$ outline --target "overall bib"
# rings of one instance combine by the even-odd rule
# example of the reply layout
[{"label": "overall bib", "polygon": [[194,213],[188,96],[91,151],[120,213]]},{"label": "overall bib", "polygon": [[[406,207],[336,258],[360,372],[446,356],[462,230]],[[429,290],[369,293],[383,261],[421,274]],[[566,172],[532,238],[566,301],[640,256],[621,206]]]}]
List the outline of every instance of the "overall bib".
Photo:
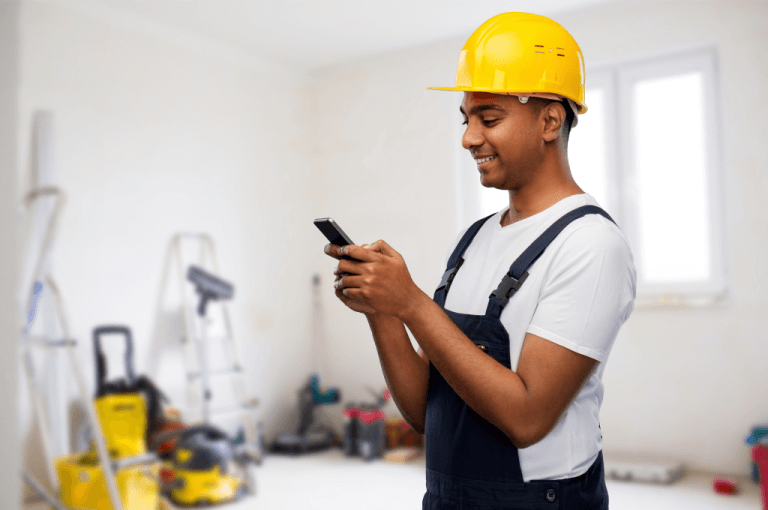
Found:
[{"label": "overall bib", "polygon": [[[553,509],[562,510],[608,510],[608,494],[604,479],[602,450],[588,471],[575,479],[523,481],[517,449],[502,432],[471,409],[454,391],[431,363],[425,426],[427,481],[427,490],[422,502],[422,510],[472,510],[501,508],[515,510]],[[595,206],[583,206],[568,213],[554,223],[522,253],[490,296],[485,316],[462,314],[445,309],[445,301],[453,279],[464,261],[463,255],[482,225],[493,215],[479,220],[468,229],[449,259],[446,272],[433,298],[464,334],[486,353],[511,370],[509,335],[500,320],[502,309],[528,276],[527,270],[563,229],[574,220],[588,214],[599,214],[613,221],[605,211]]]}]

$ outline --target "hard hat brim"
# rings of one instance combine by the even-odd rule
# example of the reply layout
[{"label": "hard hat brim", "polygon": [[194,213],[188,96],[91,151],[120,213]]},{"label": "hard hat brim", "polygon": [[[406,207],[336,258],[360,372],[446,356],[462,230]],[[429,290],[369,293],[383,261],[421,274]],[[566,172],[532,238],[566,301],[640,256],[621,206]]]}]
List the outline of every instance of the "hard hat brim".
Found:
[{"label": "hard hat brim", "polygon": [[[516,90],[506,90],[488,89],[473,87],[427,87],[427,89],[432,90],[457,91],[482,92],[501,95],[508,94],[532,95],[530,91]],[[588,111],[587,105],[572,98],[566,98],[573,101],[578,107],[577,114],[581,115]]]}]

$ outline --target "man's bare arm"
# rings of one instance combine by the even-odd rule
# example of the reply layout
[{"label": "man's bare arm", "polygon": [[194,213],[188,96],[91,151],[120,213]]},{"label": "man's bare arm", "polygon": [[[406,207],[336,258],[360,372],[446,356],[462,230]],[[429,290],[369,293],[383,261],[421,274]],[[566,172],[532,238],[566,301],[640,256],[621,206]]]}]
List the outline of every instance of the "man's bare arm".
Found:
[{"label": "man's bare arm", "polygon": [[422,434],[424,430],[429,374],[429,360],[420,348],[418,354],[413,347],[402,322],[397,317],[381,314],[367,315],[376,346],[384,376],[395,403],[405,419],[413,429]]},{"label": "man's bare arm", "polygon": [[528,332],[516,373],[506,368],[477,347],[427,295],[415,300],[413,305],[402,319],[431,361],[452,388],[471,408],[505,433],[517,448],[527,448],[544,438],[552,429],[586,382],[598,364],[597,360],[584,356]]}]

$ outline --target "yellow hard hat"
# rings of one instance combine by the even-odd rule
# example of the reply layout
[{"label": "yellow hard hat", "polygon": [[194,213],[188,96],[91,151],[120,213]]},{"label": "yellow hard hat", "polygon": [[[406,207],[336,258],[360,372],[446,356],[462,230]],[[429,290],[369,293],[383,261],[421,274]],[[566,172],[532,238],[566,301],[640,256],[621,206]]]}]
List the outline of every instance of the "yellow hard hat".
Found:
[{"label": "yellow hard hat", "polygon": [[472,91],[540,97],[557,96],[568,99],[574,103],[578,114],[586,113],[587,107],[584,102],[585,74],[583,55],[576,41],[560,24],[546,17],[527,13],[513,12],[496,15],[481,25],[470,37],[464,46],[459,57],[455,87],[428,87],[435,90]]}]

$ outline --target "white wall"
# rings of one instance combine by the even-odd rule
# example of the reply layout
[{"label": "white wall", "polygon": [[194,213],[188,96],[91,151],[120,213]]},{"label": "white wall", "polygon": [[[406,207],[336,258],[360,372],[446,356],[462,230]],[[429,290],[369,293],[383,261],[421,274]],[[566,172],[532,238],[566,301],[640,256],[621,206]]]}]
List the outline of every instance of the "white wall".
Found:
[{"label": "white wall", "polygon": [[[764,370],[768,345],[764,340],[767,273],[762,255],[768,247],[768,230],[766,210],[768,148],[758,142],[763,122],[759,107],[768,71],[768,59],[763,49],[768,41],[763,21],[768,18],[768,5],[762,2],[690,1],[631,2],[595,7],[555,16],[578,40],[588,65],[699,44],[717,43],[720,58],[725,182],[724,198],[730,297],[727,303],[711,308],[665,310],[637,309],[621,331],[605,372],[606,393],[601,416],[605,452],[644,453],[684,461],[689,468],[748,474],[751,453],[743,441],[753,424],[768,422],[768,390]],[[442,256],[455,236],[453,173],[455,103],[448,92],[429,91],[424,88],[453,83],[458,55],[466,37],[314,72],[318,88],[315,154],[322,170],[316,174],[317,214],[334,216],[357,244],[382,238],[403,254],[416,283],[431,295],[440,277]],[[384,384],[375,349],[365,319],[335,302],[329,304],[330,368],[334,383],[366,396],[362,386]],[[334,263],[323,262],[321,266],[329,279]],[[328,301],[336,301],[328,288]]]},{"label": "white wall", "polygon": [[[312,74],[316,88],[317,106],[313,153],[319,171],[313,174],[314,189],[318,190],[313,205],[316,217],[333,217],[358,245],[382,239],[403,255],[416,282],[424,290],[436,285],[443,252],[453,240],[453,211],[453,171],[452,125],[445,120],[455,106],[450,94],[425,90],[425,86],[442,84],[451,78],[455,58],[442,44],[387,55],[351,65],[331,68]],[[319,269],[324,279],[323,295],[326,301],[328,338],[332,340],[327,345],[328,384],[340,385],[346,392],[345,401],[374,401],[367,387],[380,391],[385,386],[376,351],[365,317],[350,311],[336,299],[331,286],[336,261],[324,256],[319,258]],[[326,415],[336,412],[335,421],[340,424],[341,414],[329,408]],[[399,416],[396,407],[391,402],[387,410]]]},{"label": "white wall", "polygon": [[2,1],[0,5],[0,336],[3,340],[3,354],[0,358],[0,384],[3,389],[0,393],[0,430],[2,434],[1,451],[4,458],[0,465],[0,500],[5,508],[12,509],[18,508],[20,480],[19,475],[20,465],[19,456],[17,408],[17,341],[20,323],[16,306],[18,228],[19,211],[15,195],[16,185],[16,164],[18,109],[19,51],[19,3],[14,1]]},{"label": "white wall", "polygon": [[[64,295],[74,337],[79,340],[80,365],[92,392],[94,368],[90,336],[94,326],[117,323],[133,328],[137,374],[148,374],[183,408],[185,398],[179,343],[163,336],[164,325],[155,323],[159,285],[168,241],[176,231],[206,231],[216,240],[222,276],[235,284],[235,296],[230,309],[236,338],[242,347],[251,393],[262,400],[257,416],[265,422],[267,436],[294,425],[289,419],[295,405],[295,393],[311,370],[308,324],[312,262],[309,249],[318,245],[309,203],[311,166],[307,162],[310,105],[307,85],[301,75],[197,38],[114,13],[110,10],[78,11],[55,3],[25,2],[22,11],[19,167],[19,193],[25,191],[32,117],[39,108],[51,111],[54,117],[55,163],[59,183],[68,196],[55,250],[55,274]],[[29,406],[25,404],[22,427],[26,464],[42,472]]]}]

